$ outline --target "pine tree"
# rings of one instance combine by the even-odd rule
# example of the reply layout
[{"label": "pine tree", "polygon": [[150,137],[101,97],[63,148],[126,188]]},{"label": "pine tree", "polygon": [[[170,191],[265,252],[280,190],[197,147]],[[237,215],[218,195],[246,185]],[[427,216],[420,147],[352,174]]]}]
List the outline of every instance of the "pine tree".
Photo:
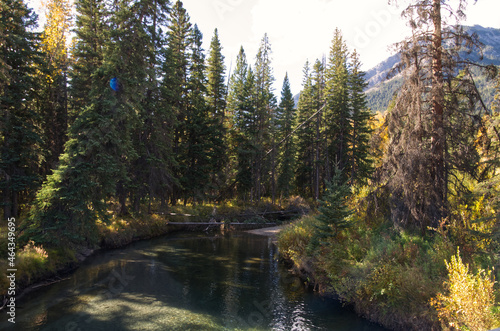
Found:
[{"label": "pine tree", "polygon": [[[184,7],[181,1],[177,1],[172,8],[170,12],[170,25],[168,26],[167,39],[168,46],[165,52],[165,58],[163,66],[163,75],[164,77],[161,88],[162,98],[172,114],[174,120],[171,124],[173,127],[173,140],[172,151],[176,158],[176,166],[174,170],[174,176],[180,180],[186,172],[185,166],[186,164],[185,135],[186,133],[185,120],[187,116],[188,104],[189,47],[191,43],[190,37],[192,28],[189,16]],[[172,204],[176,204],[177,200],[182,192],[182,180],[179,185],[173,187],[171,199]]]},{"label": "pine tree", "polygon": [[217,29],[216,28],[210,46],[210,51],[207,63],[206,75],[208,80],[207,83],[207,102],[209,106],[213,122],[211,126],[212,132],[210,139],[212,143],[211,164],[212,182],[219,191],[225,181],[224,170],[228,162],[227,150],[228,146],[227,139],[226,97],[225,74],[224,57],[222,54],[222,47],[220,43]]},{"label": "pine tree", "polygon": [[[276,155],[275,142],[273,138],[274,109],[276,108],[276,100],[273,91],[272,85],[274,82],[274,78],[271,65],[271,46],[267,34],[265,34],[262,40],[256,57],[255,72],[256,94],[255,104],[256,108],[255,118],[257,130],[256,143],[256,157],[254,170],[254,198],[259,201],[266,189],[270,190],[274,199],[276,190]],[[272,149],[269,162],[265,157],[266,151]],[[270,178],[266,178],[268,173],[271,174]]]},{"label": "pine tree", "polygon": [[348,71],[347,62],[348,51],[342,35],[339,29],[336,29],[329,56],[326,72],[325,105],[325,122],[326,130],[325,132],[327,144],[326,155],[326,181],[329,181],[332,171],[336,166],[344,172],[344,176],[348,176],[350,170],[349,157],[349,145],[351,129],[351,125],[349,103]]},{"label": "pine tree", "polygon": [[327,184],[327,188],[323,196],[318,209],[320,213],[317,217],[318,225],[315,226],[314,241],[316,240],[321,244],[321,239],[325,239],[329,237],[337,237],[340,231],[349,227],[350,223],[348,218],[352,213],[348,206],[348,200],[351,193],[350,191],[350,187],[347,182],[343,180],[344,175],[340,169],[336,168],[332,180]]},{"label": "pine tree", "polygon": [[202,46],[202,35],[197,26],[198,25],[194,25],[193,32],[193,37],[192,52],[190,64],[190,75],[188,85],[189,95],[188,93],[189,105],[186,121],[186,160],[183,186],[185,191],[184,196],[186,202],[187,197],[192,197],[193,201],[203,201],[205,197],[210,178],[211,165],[211,161],[209,153],[213,146],[211,139],[213,133],[210,129],[210,124],[214,122],[210,116],[209,107],[206,102],[206,85],[204,57]]},{"label": "pine tree", "polygon": [[390,142],[386,159],[386,164],[389,186],[393,192],[391,210],[393,221],[404,226],[418,228],[425,232],[428,226],[437,226],[442,219],[448,217],[448,190],[451,178],[456,181],[453,186],[459,188],[464,186],[457,178],[465,178],[460,172],[475,176],[477,152],[474,148],[464,148],[464,146],[471,146],[479,126],[481,110],[478,106],[479,97],[469,70],[469,64],[460,57],[464,50],[476,46],[478,41],[472,36],[468,36],[459,25],[455,26],[445,23],[445,17],[464,18],[464,9],[467,1],[460,0],[456,10],[441,0],[414,1],[403,13],[413,28],[412,36],[398,45],[402,59],[399,67],[405,75],[405,82],[398,95],[393,108],[387,118]]},{"label": "pine tree", "polygon": [[102,66],[104,59],[105,46],[109,41],[108,25],[109,23],[109,13],[103,0],[79,0],[75,2],[77,15],[75,25],[75,32],[74,45],[72,51],[72,69],[69,73],[71,80],[69,101],[70,107],[68,116],[69,124],[73,122],[81,110],[89,104],[89,94],[92,88],[93,83],[93,79],[92,75],[96,68]]},{"label": "pine tree", "polygon": [[315,108],[313,84],[312,81],[309,62],[307,61],[304,67],[303,89],[300,95],[297,110],[297,123],[298,127],[296,133],[297,163],[295,173],[295,179],[297,191],[301,196],[310,197],[314,196],[314,183],[316,127],[315,123],[311,120],[317,110]]},{"label": "pine tree", "polygon": [[36,24],[36,17],[21,0],[0,0],[1,13],[0,20],[0,67],[0,190],[2,198],[3,218],[18,217],[22,205],[28,203],[32,198],[31,193],[39,184],[39,164],[42,158],[40,145],[41,139],[39,130],[40,118],[36,111],[34,98],[37,84],[34,68],[41,65],[41,59],[36,46],[38,35],[32,32]]},{"label": "pine tree", "polygon": [[174,181],[172,169],[175,162],[171,150],[172,139],[170,127],[171,117],[170,108],[165,106],[161,97],[160,88],[162,54],[166,45],[166,37],[161,28],[168,24],[169,1],[144,0],[133,4],[132,10],[139,18],[145,34],[144,43],[144,51],[145,63],[149,63],[145,70],[144,94],[139,113],[139,122],[134,133],[134,148],[138,155],[137,159],[132,163],[129,172],[129,183],[119,183],[118,191],[122,214],[127,212],[127,196],[129,196],[135,213],[140,212],[140,201],[148,201],[148,212],[152,212],[152,204],[157,198],[160,202],[162,209],[166,208],[167,195],[171,192]]},{"label": "pine tree", "polygon": [[41,38],[41,47],[45,56],[44,67],[40,68],[40,85],[39,89],[40,93],[39,101],[43,122],[42,126],[44,130],[44,144],[43,148],[46,153],[44,165],[44,175],[48,174],[50,170],[56,167],[59,156],[63,151],[66,140],[66,136],[68,123],[68,81],[67,77],[69,65],[67,43],[67,37],[69,33],[71,25],[71,8],[68,0],[50,0],[47,5],[46,23]]},{"label": "pine tree", "polygon": [[371,129],[369,124],[372,116],[370,111],[367,107],[366,96],[364,92],[367,84],[364,78],[365,73],[361,71],[361,64],[358,53],[355,50],[351,56],[349,79],[349,106],[351,111],[352,129],[350,147],[351,153],[350,157],[351,161],[351,166],[350,182],[352,186],[355,183],[363,183],[370,175],[372,171],[372,166],[369,153],[369,145]]},{"label": "pine tree", "polygon": [[[92,246],[96,244],[97,236],[96,220],[106,221],[109,217],[107,209],[107,199],[115,195],[118,182],[127,182],[127,170],[137,155],[133,145],[132,134],[136,129],[138,121],[137,114],[141,112],[141,105],[144,94],[143,82],[145,81],[147,64],[143,53],[147,39],[141,23],[131,11],[130,3],[126,0],[115,3],[115,15],[111,23],[112,32],[110,42],[107,46],[103,65],[94,71],[95,80],[89,95],[91,101],[89,106],[81,111],[69,131],[69,139],[59,160],[59,166],[48,178],[38,193],[30,217],[30,226],[24,234],[24,239],[29,238],[47,247],[74,246]],[[118,80],[116,91],[110,87],[110,81],[113,77]]]},{"label": "pine tree", "polygon": [[290,88],[290,84],[288,74],[286,74],[284,79],[280,103],[276,113],[277,131],[277,139],[281,145],[275,147],[281,150],[279,161],[279,171],[277,183],[279,194],[285,197],[289,197],[293,188],[292,183],[293,185],[295,162],[295,151],[294,140],[292,134],[296,117],[294,99]]},{"label": "pine tree", "polygon": [[324,174],[325,165],[323,163],[322,157],[325,153],[327,146],[325,146],[326,142],[324,138],[324,133],[325,129],[323,126],[324,120],[323,111],[319,111],[324,107],[325,79],[325,60],[324,57],[322,61],[316,59],[311,76],[312,82],[312,88],[313,108],[318,111],[313,121],[315,122],[316,137],[314,143],[314,170],[313,196],[315,200],[319,199],[322,188],[322,183],[326,174]]},{"label": "pine tree", "polygon": [[242,104],[242,97],[244,93],[244,88],[245,82],[247,75],[248,65],[246,55],[243,47],[241,47],[237,56],[235,69],[232,75],[231,75],[228,87],[227,108],[227,112],[234,118],[236,115]]},{"label": "pine tree", "polygon": [[235,70],[233,74],[230,78],[227,109],[231,117],[231,126],[232,154],[236,156],[235,168],[236,166],[235,182],[237,185],[237,191],[240,197],[245,200],[249,195],[251,191],[253,182],[252,172],[255,155],[254,141],[256,132],[254,123],[255,111],[254,99],[255,91],[255,81],[252,69],[248,67],[246,55],[242,46],[237,57]]}]

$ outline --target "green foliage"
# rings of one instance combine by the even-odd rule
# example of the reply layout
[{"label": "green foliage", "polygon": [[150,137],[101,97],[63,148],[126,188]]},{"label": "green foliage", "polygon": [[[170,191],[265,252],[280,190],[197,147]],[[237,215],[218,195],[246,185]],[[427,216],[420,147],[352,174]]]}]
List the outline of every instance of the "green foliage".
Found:
[{"label": "green foliage", "polygon": [[188,195],[192,196],[193,201],[203,201],[210,182],[210,172],[214,170],[211,163],[211,158],[216,156],[210,153],[214,149],[213,143],[214,131],[210,126],[215,123],[205,99],[206,90],[205,86],[206,84],[204,58],[202,47],[202,36],[196,25],[193,27],[193,39],[190,71],[190,75],[188,83],[188,101],[189,103],[185,123],[185,135],[186,155],[179,157],[180,164],[184,167],[183,175],[180,179],[182,185],[185,191],[185,200]]},{"label": "green foliage", "polygon": [[304,68],[303,90],[300,95],[298,105],[296,144],[297,148],[296,173],[296,185],[299,194],[317,199],[332,177],[336,167],[343,169],[342,177],[350,179],[349,185],[354,185],[365,182],[370,176],[373,170],[372,161],[369,153],[371,130],[370,126],[371,114],[368,108],[364,91],[366,84],[363,73],[360,69],[361,63],[356,51],[350,56],[341,32],[337,28],[335,32],[328,60],[316,61],[311,71],[308,61]]},{"label": "green foliage", "polygon": [[279,193],[285,197],[289,197],[292,190],[292,185],[294,177],[295,159],[295,146],[292,132],[294,125],[296,114],[294,102],[289,83],[288,74],[285,75],[283,85],[280,104],[276,112],[276,129],[277,139],[280,145],[275,147],[280,150],[278,170],[277,188]]},{"label": "green foliage", "polygon": [[[58,271],[66,269],[72,266],[76,260],[74,251],[66,247],[50,250],[46,250],[41,246],[35,244],[32,240],[26,245],[17,251],[16,264],[18,271],[16,277],[16,285],[18,289],[23,289],[35,282],[40,281],[55,274]],[[6,295],[9,283],[0,280],[0,295]],[[5,260],[0,259],[0,266],[4,265]],[[5,262],[5,267],[1,269],[6,272],[8,268]],[[2,278],[7,279],[6,275],[2,274]]]},{"label": "green foliage", "polygon": [[69,88],[70,95],[69,124],[73,123],[77,116],[88,103],[88,97],[94,83],[93,73],[95,69],[103,64],[104,58],[105,46],[109,42],[110,34],[107,28],[110,18],[110,14],[103,1],[99,0],[79,0],[75,2],[75,7],[77,12],[75,26],[75,35],[74,44],[72,50],[72,62],[73,70],[70,71],[71,84]]},{"label": "green foliage", "polygon": [[[127,55],[131,48],[144,49],[141,44],[144,40],[142,29],[122,29],[123,24],[140,24],[133,20],[128,3],[120,3],[113,24],[116,28],[111,37],[112,44],[107,48],[106,60],[102,66],[96,69],[93,75],[95,81],[89,94],[92,98],[89,106],[84,108],[70,128],[64,154],[60,156],[58,168],[48,178],[38,193],[30,217],[29,228],[22,238],[26,241],[30,239],[49,248],[64,246],[92,246],[96,244],[97,238],[96,220],[106,221],[109,217],[106,206],[106,199],[115,193],[118,181],[126,179],[127,166],[136,156],[131,137],[137,122],[137,114],[143,93],[140,82],[145,79],[145,60],[140,52],[136,51]],[[117,93],[109,88],[110,77],[117,77],[120,83],[120,88]]]},{"label": "green foliage", "polygon": [[398,91],[401,87],[403,83],[402,77],[394,77],[391,79],[383,82],[371,88],[366,91],[367,106],[374,112],[385,113],[388,109],[391,102],[394,98]]},{"label": "green foliage", "polygon": [[[330,51],[326,71],[325,102],[325,132],[327,148],[327,152],[329,156],[329,164],[326,165],[333,175],[335,167],[342,169],[344,178],[347,178],[352,166],[349,161],[349,142],[352,138],[352,127],[349,103],[349,85],[348,52],[346,43],[340,30],[336,28]],[[326,180],[329,181],[331,177],[327,176]]]},{"label": "green foliage", "polygon": [[207,78],[206,89],[207,91],[206,96],[207,104],[210,109],[210,116],[211,118],[209,142],[210,140],[210,162],[211,182],[215,191],[220,191],[226,181],[225,170],[229,162],[227,131],[227,117],[226,112],[227,98],[224,58],[222,54],[222,47],[220,43],[217,29],[216,28],[210,45],[209,56],[207,60],[206,74]]},{"label": "green foliage", "polygon": [[[272,58],[272,52],[269,38],[267,32],[261,40],[257,53],[256,58],[254,74],[255,80],[255,111],[253,120],[255,132],[253,144],[255,149],[256,155],[252,169],[253,175],[253,185],[254,199],[260,200],[266,191],[275,198],[276,192],[276,164],[275,117],[274,110],[276,107],[276,98],[274,95],[272,86],[275,80],[271,64]],[[266,151],[272,150],[272,153],[267,157]]]},{"label": "green foliage", "polygon": [[346,182],[342,180],[342,172],[337,168],[331,182],[327,183],[327,188],[320,203],[319,210],[319,214],[317,218],[318,224],[314,233],[314,240],[322,240],[329,237],[337,237],[342,230],[347,228],[352,225],[348,217],[352,214],[352,210],[349,208],[348,204],[351,192],[350,186]]},{"label": "green foliage", "polygon": [[181,181],[185,173],[187,164],[186,145],[182,143],[186,140],[186,125],[185,120],[188,114],[189,101],[188,92],[189,48],[191,44],[192,26],[189,15],[180,0],[176,2],[170,11],[169,23],[167,33],[167,47],[164,52],[164,60],[162,64],[162,73],[164,78],[161,83],[161,97],[164,103],[162,107],[168,107],[169,111],[169,115],[168,122],[164,125],[169,125],[172,129],[171,137],[172,141],[172,153],[175,157],[175,161],[172,171],[174,177],[180,180],[173,183],[171,198],[172,204],[176,204],[178,199],[182,198],[183,189]]},{"label": "green foliage", "polygon": [[361,69],[361,62],[358,54],[355,50],[351,57],[349,80],[351,119],[352,130],[350,146],[350,164],[351,172],[350,181],[351,185],[358,183],[362,183],[367,181],[373,171],[372,162],[369,152],[369,142],[372,131],[370,127],[370,122],[372,118],[371,112],[367,107],[366,97],[364,91],[367,84],[364,79],[365,74]]},{"label": "green foliage", "polygon": [[0,190],[2,197],[0,204],[3,209],[3,217],[8,218],[13,216],[17,217],[23,205],[31,201],[33,197],[33,191],[40,185],[39,167],[43,154],[41,147],[42,141],[41,120],[36,107],[36,94],[38,82],[35,77],[35,68],[42,63],[36,45],[38,38],[37,34],[32,32],[36,23],[36,18],[21,0],[1,0],[0,5],[0,60],[0,125]]},{"label": "green foliage", "polygon": [[18,277],[27,283],[31,283],[32,279],[37,279],[41,277],[45,273],[47,269],[48,259],[48,253],[41,247],[35,246],[34,242],[30,241],[17,255],[16,265],[20,271]]},{"label": "green foliage", "polygon": [[316,111],[314,99],[314,89],[311,75],[309,62],[306,62],[304,68],[303,89],[300,95],[297,110],[297,125],[302,125],[296,129],[296,139],[297,159],[295,171],[295,185],[299,194],[304,197],[313,196],[315,192],[314,181],[315,157],[314,149],[317,137],[316,126],[314,122],[309,120]]},{"label": "green foliage", "polygon": [[43,143],[42,148],[44,152],[43,167],[43,176],[48,175],[57,165],[60,154],[64,152],[64,145],[67,139],[68,121],[68,74],[70,63],[68,56],[67,41],[71,26],[71,9],[69,0],[47,0],[46,22],[41,37],[41,43],[40,48],[43,54],[44,63],[39,66],[37,73],[39,85],[37,87],[38,92],[37,99],[38,111],[41,117],[43,130]]},{"label": "green foliage", "polygon": [[317,222],[316,217],[311,215],[304,217],[281,230],[278,236],[278,245],[280,253],[286,258],[294,262],[300,269],[305,262],[304,260],[308,258],[306,252],[308,246]]}]

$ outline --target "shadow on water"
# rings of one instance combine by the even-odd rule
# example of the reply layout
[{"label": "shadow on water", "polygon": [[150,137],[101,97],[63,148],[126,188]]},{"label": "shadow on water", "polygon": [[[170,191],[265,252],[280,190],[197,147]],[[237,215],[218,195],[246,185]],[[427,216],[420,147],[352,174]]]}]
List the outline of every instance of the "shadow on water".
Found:
[{"label": "shadow on water", "polygon": [[9,324],[5,316],[0,316],[0,329],[25,330],[268,330],[385,330],[358,317],[335,300],[321,297],[309,291],[298,278],[289,274],[277,260],[277,250],[268,238],[245,234],[207,236],[203,235],[184,234],[173,237],[158,238],[133,244],[123,249],[105,252],[92,258],[74,273],[69,280],[27,294],[18,304],[15,327]]}]

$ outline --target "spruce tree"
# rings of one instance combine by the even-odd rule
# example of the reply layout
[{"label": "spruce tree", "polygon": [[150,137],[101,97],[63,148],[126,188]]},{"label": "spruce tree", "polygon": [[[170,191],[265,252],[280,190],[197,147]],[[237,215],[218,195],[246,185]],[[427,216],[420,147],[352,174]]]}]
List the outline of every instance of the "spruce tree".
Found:
[{"label": "spruce tree", "polygon": [[21,0],[1,0],[0,31],[1,42],[0,47],[0,147],[0,193],[2,197],[3,217],[8,218],[18,216],[22,206],[32,199],[31,193],[39,184],[39,164],[43,156],[41,153],[40,118],[35,105],[35,93],[38,82],[34,79],[35,73],[35,68],[41,65],[41,59],[36,46],[38,39],[37,34],[32,32],[36,24],[36,16]]},{"label": "spruce tree", "polygon": [[253,144],[255,132],[254,125],[254,121],[255,109],[254,104],[255,82],[252,70],[248,66],[246,55],[242,46],[237,57],[235,71],[230,78],[227,109],[231,119],[231,138],[232,154],[236,156],[235,169],[236,167],[235,181],[240,198],[245,199],[249,198],[252,187],[252,170],[255,157],[255,152]]},{"label": "spruce tree", "polygon": [[325,166],[322,157],[325,153],[327,146],[325,146],[326,142],[324,138],[324,120],[323,111],[319,111],[324,106],[325,80],[325,60],[324,57],[322,61],[316,59],[311,76],[312,82],[312,88],[313,108],[318,111],[313,121],[315,122],[316,137],[314,143],[314,173],[313,196],[315,200],[319,199],[322,188],[322,183],[326,175],[324,173]]},{"label": "spruce tree", "polygon": [[277,131],[277,139],[280,145],[275,147],[280,149],[278,181],[277,179],[278,193],[286,198],[289,197],[293,189],[292,183],[293,185],[295,162],[295,151],[294,140],[292,134],[294,128],[296,116],[295,111],[295,106],[293,96],[290,88],[290,84],[288,74],[286,74],[284,80],[282,90],[280,103],[276,113]]},{"label": "spruce tree", "polygon": [[128,196],[135,213],[140,212],[141,202],[148,202],[148,212],[152,212],[153,201],[159,201],[162,209],[166,209],[166,200],[175,181],[172,172],[174,161],[171,149],[171,130],[169,129],[171,117],[169,112],[170,108],[165,106],[161,97],[160,88],[162,55],[166,46],[166,37],[161,28],[168,24],[169,1],[148,0],[133,3],[132,11],[138,15],[145,34],[144,43],[144,51],[145,63],[149,63],[145,70],[144,92],[139,114],[139,122],[135,129],[134,136],[134,148],[139,155],[129,167],[129,184],[120,182],[118,186],[119,199],[121,206],[120,213],[127,213],[127,198]]},{"label": "spruce tree", "polygon": [[243,91],[248,68],[247,58],[243,47],[240,47],[240,49],[236,59],[236,65],[234,71],[230,77],[228,88],[227,107],[227,111],[231,114],[229,115],[234,115],[241,104],[241,95],[243,95]]},{"label": "spruce tree", "polygon": [[371,113],[367,106],[366,97],[364,90],[367,84],[364,78],[365,73],[361,69],[361,64],[358,53],[355,50],[351,56],[349,79],[349,105],[351,112],[351,125],[352,129],[350,146],[351,152],[350,156],[351,168],[350,181],[351,185],[365,182],[369,177],[372,171],[372,164],[369,153],[369,148],[371,129],[369,123],[372,117]]},{"label": "spruce tree", "polygon": [[348,72],[347,61],[348,51],[344,40],[340,30],[336,28],[330,51],[326,71],[325,103],[326,107],[325,110],[326,142],[327,146],[325,159],[327,163],[326,168],[327,174],[326,181],[330,181],[332,171],[336,166],[344,172],[344,176],[348,176],[350,170],[349,157],[349,145],[351,129],[351,124],[349,102]]},{"label": "spruce tree", "polygon": [[173,128],[173,137],[172,152],[176,156],[174,172],[174,177],[181,180],[178,186],[176,182],[172,191],[171,200],[172,204],[176,204],[182,193],[182,177],[186,172],[186,146],[184,143],[186,140],[186,133],[185,120],[187,116],[188,108],[188,103],[189,47],[191,43],[190,37],[192,28],[189,16],[184,7],[181,1],[177,1],[172,8],[170,12],[170,22],[167,33],[167,42],[168,46],[164,54],[165,59],[163,65],[163,79],[161,89],[161,97],[165,104],[165,106],[170,108],[173,120],[170,124]]},{"label": "spruce tree", "polygon": [[212,145],[210,158],[211,160],[211,168],[212,176],[211,181],[219,191],[225,182],[224,170],[228,162],[228,156],[227,151],[228,147],[227,136],[226,97],[225,73],[224,58],[222,54],[222,47],[220,43],[217,29],[215,29],[213,37],[211,41],[209,55],[207,62],[206,74],[207,78],[207,102],[209,106],[212,119],[211,132],[210,140]]},{"label": "spruce tree", "polygon": [[303,89],[300,95],[297,110],[297,125],[299,125],[296,132],[297,163],[295,173],[295,184],[298,192],[301,196],[310,197],[314,196],[314,174],[315,158],[316,124],[311,120],[316,111],[314,99],[314,94],[309,62],[307,61],[304,67]]},{"label": "spruce tree", "polygon": [[185,166],[186,172],[183,176],[183,184],[185,201],[189,196],[195,202],[204,200],[210,179],[210,171],[214,171],[211,166],[210,151],[214,148],[211,139],[213,131],[210,131],[210,126],[213,122],[206,100],[206,85],[204,56],[202,46],[202,35],[197,26],[198,25],[194,25],[192,38],[193,42],[192,46],[190,66],[190,75],[188,83],[188,88],[189,92],[188,97],[189,102],[186,120],[186,162]]},{"label": "spruce tree", "polygon": [[46,22],[41,38],[41,48],[44,54],[44,65],[40,69],[39,103],[43,121],[42,127],[44,131],[43,135],[44,141],[43,148],[46,154],[43,170],[46,176],[57,164],[60,155],[64,149],[68,124],[68,76],[69,62],[67,44],[67,37],[70,31],[71,23],[71,8],[68,0],[50,0],[47,5]]},{"label": "spruce tree", "polygon": [[73,122],[83,108],[89,105],[89,94],[92,88],[93,83],[93,79],[92,75],[97,67],[103,66],[105,47],[109,41],[108,25],[109,23],[109,13],[103,0],[79,0],[75,2],[76,13],[74,45],[72,51],[72,69],[69,74],[71,80],[69,101],[70,107],[68,116],[69,124]]},{"label": "spruce tree", "polygon": [[[255,70],[256,95],[255,102],[255,116],[257,133],[255,146],[257,151],[254,170],[254,199],[259,200],[267,190],[272,192],[274,198],[275,193],[276,175],[276,154],[275,143],[273,136],[274,111],[276,107],[276,99],[273,93],[272,85],[274,81],[273,71],[271,65],[271,46],[267,34],[265,34],[262,40],[256,57]],[[272,149],[269,159],[266,159],[266,151]],[[266,175],[270,173],[270,178]]]},{"label": "spruce tree", "polygon": [[[97,236],[96,222],[108,220],[107,200],[115,194],[118,182],[127,182],[127,171],[130,164],[137,156],[133,147],[132,134],[136,128],[144,91],[143,86],[148,65],[142,52],[147,41],[142,25],[131,11],[129,2],[125,0],[114,4],[115,15],[111,23],[112,31],[110,41],[106,48],[103,65],[97,68],[93,74],[95,80],[89,95],[90,104],[81,111],[69,130],[69,139],[59,160],[59,166],[48,178],[38,193],[30,217],[30,226],[24,234],[24,239],[29,238],[47,247],[74,246],[92,246],[96,244]],[[114,88],[110,87],[110,79],[117,79],[118,83]]]},{"label": "spruce tree", "polygon": [[350,194],[350,187],[343,177],[345,177],[340,169],[336,168],[331,181],[327,183],[327,188],[323,196],[318,209],[320,213],[317,217],[318,224],[315,227],[315,232],[313,236],[320,244],[322,239],[326,239],[330,237],[336,237],[344,229],[348,228],[350,225],[348,218],[352,213],[348,206],[348,201]]}]

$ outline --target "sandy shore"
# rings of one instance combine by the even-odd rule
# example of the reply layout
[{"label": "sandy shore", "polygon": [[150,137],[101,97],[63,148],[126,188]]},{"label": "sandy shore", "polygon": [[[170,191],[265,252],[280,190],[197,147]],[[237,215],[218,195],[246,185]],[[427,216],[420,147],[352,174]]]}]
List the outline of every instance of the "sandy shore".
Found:
[{"label": "sandy shore", "polygon": [[270,227],[258,229],[250,230],[246,231],[246,232],[258,235],[266,236],[270,237],[274,237],[284,228],[283,224],[282,226]]}]

